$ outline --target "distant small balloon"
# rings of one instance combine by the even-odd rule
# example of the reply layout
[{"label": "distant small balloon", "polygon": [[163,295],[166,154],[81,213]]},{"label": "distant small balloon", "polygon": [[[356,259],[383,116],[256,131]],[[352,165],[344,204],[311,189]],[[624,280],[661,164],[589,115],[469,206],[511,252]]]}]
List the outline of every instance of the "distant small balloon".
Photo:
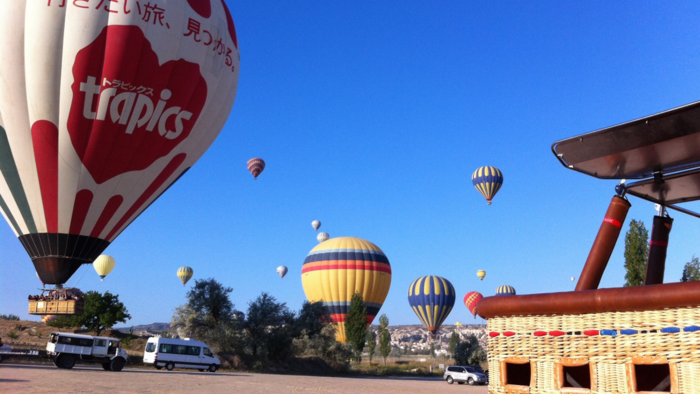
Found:
[{"label": "distant small balloon", "polygon": [[279,274],[280,278],[284,278],[284,277],[287,273],[288,272],[288,268],[287,267],[282,265],[277,268],[277,273]]},{"label": "distant small balloon", "polygon": [[247,165],[248,169],[255,179],[262,173],[265,168],[265,162],[263,159],[259,158],[251,158],[247,163]]},{"label": "distant small balloon", "polygon": [[490,205],[493,198],[500,189],[503,183],[503,174],[498,168],[490,166],[483,166],[474,171],[472,178],[473,185],[483,196],[487,201],[487,205]]},{"label": "distant small balloon", "polygon": [[322,232],[317,235],[317,239],[319,243],[321,243],[328,240],[330,238],[329,234],[325,232]]},{"label": "distant small balloon", "polygon": [[317,231],[320,227],[321,226],[321,222],[318,220],[313,220],[311,224],[314,229],[315,230]]},{"label": "distant small balloon", "polygon": [[483,280],[486,275],[486,272],[483,270],[479,270],[477,271],[477,275],[481,281],[482,280]]},{"label": "distant small balloon", "polygon": [[111,256],[105,255],[100,255],[93,261],[93,266],[95,270],[100,277],[101,281],[104,281],[104,278],[114,269],[115,265],[115,260]]},{"label": "distant small balloon", "polygon": [[512,286],[506,285],[504,285],[497,288],[496,293],[497,296],[507,296],[516,295],[516,291]]},{"label": "distant small balloon", "polygon": [[183,266],[178,269],[177,274],[178,277],[182,283],[184,287],[188,281],[192,278],[193,274],[193,270],[192,268],[187,266]]},{"label": "distant small balloon", "polygon": [[571,276],[573,277],[570,278],[572,282],[575,280],[575,277]]},{"label": "distant small balloon", "polygon": [[476,317],[476,307],[479,301],[483,298],[482,294],[478,292],[473,291],[466,294],[463,301],[465,305],[472,314]]}]

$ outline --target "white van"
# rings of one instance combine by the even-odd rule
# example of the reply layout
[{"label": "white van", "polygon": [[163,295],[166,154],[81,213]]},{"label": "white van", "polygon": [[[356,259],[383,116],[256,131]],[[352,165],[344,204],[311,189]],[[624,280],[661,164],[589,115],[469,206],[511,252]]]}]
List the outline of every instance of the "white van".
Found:
[{"label": "white van", "polygon": [[202,372],[206,370],[214,372],[221,366],[220,362],[203,342],[188,339],[177,339],[157,337],[150,337],[147,342],[143,359],[144,364],[152,365],[159,370],[164,367],[169,371],[176,367],[181,368],[190,368],[197,369]]},{"label": "white van", "polygon": [[120,347],[120,342],[117,338],[103,337],[95,337],[87,335],[74,334],[61,332],[54,332],[50,334],[46,349],[47,353],[58,368],[71,369],[75,364],[76,360],[91,362],[101,363],[104,370],[108,370],[118,372],[124,367],[128,358],[127,352]]}]

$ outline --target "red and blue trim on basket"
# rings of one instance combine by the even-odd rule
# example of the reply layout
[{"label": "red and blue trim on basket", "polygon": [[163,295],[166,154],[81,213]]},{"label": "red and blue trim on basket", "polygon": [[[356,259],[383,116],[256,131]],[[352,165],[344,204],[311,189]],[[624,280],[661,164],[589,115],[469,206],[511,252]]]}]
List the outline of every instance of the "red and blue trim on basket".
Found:
[{"label": "red and blue trim on basket", "polygon": [[[550,336],[555,337],[571,335],[572,336],[597,336],[609,336],[616,337],[619,335],[632,335],[654,333],[654,332],[667,333],[692,332],[700,331],[700,326],[693,325],[682,328],[678,327],[666,327],[659,330],[650,330],[642,331],[634,329],[608,330],[592,330],[567,332],[555,330],[553,331],[535,331],[531,333],[527,333],[524,335],[532,335],[538,337]],[[512,331],[497,332],[493,331],[488,333],[491,338],[502,336],[509,337],[517,335],[517,333]]]}]

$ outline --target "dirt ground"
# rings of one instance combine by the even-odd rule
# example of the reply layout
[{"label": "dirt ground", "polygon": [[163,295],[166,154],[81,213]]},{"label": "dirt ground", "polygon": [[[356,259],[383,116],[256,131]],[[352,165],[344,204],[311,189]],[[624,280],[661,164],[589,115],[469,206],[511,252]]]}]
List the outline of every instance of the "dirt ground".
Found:
[{"label": "dirt ground", "polygon": [[463,393],[488,393],[485,386],[450,385],[438,378],[373,378],[319,377],[288,375],[256,374],[219,372],[213,373],[177,369],[171,372],[127,367],[121,372],[106,372],[99,366],[79,364],[70,370],[63,370],[47,364],[14,363],[10,360],[0,363],[0,391],[7,393],[134,393],[228,393],[286,393],[343,394],[347,393],[378,394],[397,393],[428,394],[458,392]]}]

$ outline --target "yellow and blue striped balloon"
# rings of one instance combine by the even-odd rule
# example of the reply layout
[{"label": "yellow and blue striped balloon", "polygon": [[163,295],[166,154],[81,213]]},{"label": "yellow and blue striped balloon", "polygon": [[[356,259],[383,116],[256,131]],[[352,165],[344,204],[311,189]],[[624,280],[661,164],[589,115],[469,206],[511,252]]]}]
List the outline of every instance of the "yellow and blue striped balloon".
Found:
[{"label": "yellow and blue striped balloon", "polygon": [[258,179],[257,178],[265,168],[265,161],[261,158],[256,158],[258,157],[250,159],[247,163],[247,167],[250,172],[254,177],[254,179]]},{"label": "yellow and blue striped balloon", "polygon": [[454,287],[447,279],[437,276],[423,276],[413,281],[409,287],[408,296],[409,303],[415,313],[430,333],[435,335],[441,325],[450,313],[455,303],[456,295]]},{"label": "yellow and blue striped balloon", "polygon": [[516,295],[516,291],[513,286],[506,285],[502,285],[497,288],[496,293],[497,296],[501,296]]},{"label": "yellow and blue striped balloon", "polygon": [[472,176],[472,182],[475,187],[487,200],[487,205],[490,205],[493,198],[500,189],[503,183],[503,174],[498,168],[490,166],[484,166],[477,169]]},{"label": "yellow and blue striped balloon", "polygon": [[183,266],[178,269],[177,274],[178,277],[183,284],[183,286],[192,278],[193,274],[193,270],[192,268],[187,266]]}]

